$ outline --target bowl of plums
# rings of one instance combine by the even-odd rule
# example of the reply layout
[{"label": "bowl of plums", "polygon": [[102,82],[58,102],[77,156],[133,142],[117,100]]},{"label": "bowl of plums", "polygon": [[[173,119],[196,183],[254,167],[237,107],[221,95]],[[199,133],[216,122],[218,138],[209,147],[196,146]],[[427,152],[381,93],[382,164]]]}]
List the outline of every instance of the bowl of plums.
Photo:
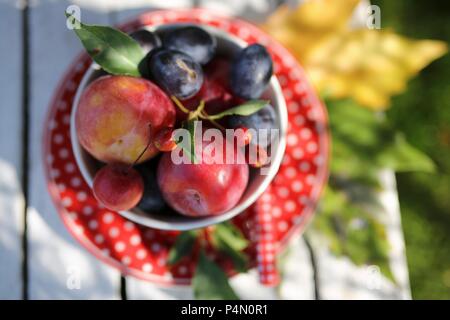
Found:
[{"label": "bowl of plums", "polygon": [[162,25],[139,29],[127,34],[109,27],[83,25],[76,33],[94,61],[83,77],[75,97],[71,117],[71,141],[76,160],[82,174],[100,205],[144,226],[167,230],[189,230],[208,226],[228,220],[249,208],[264,192],[278,171],[285,151],[287,124],[287,112],[284,98],[279,84],[273,73],[273,63],[267,48],[259,44],[250,44],[222,30],[207,25],[178,23]]}]

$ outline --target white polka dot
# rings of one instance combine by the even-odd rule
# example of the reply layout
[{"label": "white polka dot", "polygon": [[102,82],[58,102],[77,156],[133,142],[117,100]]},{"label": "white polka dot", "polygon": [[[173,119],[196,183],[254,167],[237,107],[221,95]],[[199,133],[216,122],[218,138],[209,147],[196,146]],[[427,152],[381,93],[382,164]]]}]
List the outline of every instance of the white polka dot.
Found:
[{"label": "white polka dot", "polygon": [[302,97],[301,104],[305,106],[309,106],[311,103],[309,98],[308,97],[304,97],[303,99]]},{"label": "white polka dot", "polygon": [[285,98],[286,99],[291,99],[293,95],[292,91],[289,89],[285,89],[283,90],[283,94]]},{"label": "white polka dot", "polygon": [[82,202],[85,201],[86,201],[87,197],[87,196],[86,192],[82,191],[81,191],[77,193],[77,200]]},{"label": "white polka dot", "polygon": [[94,230],[98,228],[98,222],[95,220],[90,220],[89,223],[89,228],[92,230]]},{"label": "white polka dot", "polygon": [[322,156],[318,156],[314,159],[314,163],[318,166],[322,165],[324,161],[323,157]]},{"label": "white polka dot", "polygon": [[286,211],[291,212],[292,212],[296,210],[296,205],[294,201],[287,201],[284,206]]},{"label": "white polka dot", "polygon": [[262,212],[263,211],[269,211],[271,208],[271,204],[269,203],[265,203],[261,205]]},{"label": "white polka dot", "polygon": [[303,189],[303,185],[301,181],[297,180],[298,181],[294,181],[291,186],[293,191],[298,192],[299,192]]},{"label": "white polka dot", "polygon": [[144,235],[146,239],[153,239],[155,234],[154,235],[154,231],[152,230],[148,230],[144,233],[146,234]]},{"label": "white polka dot", "polygon": [[279,187],[277,191],[277,193],[281,198],[285,198],[289,197],[289,189],[285,187]]},{"label": "white polka dot", "polygon": [[286,177],[291,178],[295,177],[297,173],[297,170],[293,167],[288,167],[285,171],[285,173]]},{"label": "white polka dot", "polygon": [[52,130],[56,129],[58,127],[58,123],[53,119],[49,122],[49,129]]},{"label": "white polka dot", "polygon": [[274,255],[272,254],[266,254],[265,259],[266,257],[266,261],[270,262],[274,260]]},{"label": "white polka dot", "polygon": [[147,256],[147,252],[143,249],[139,249],[136,254],[136,257],[141,260],[145,258]]},{"label": "white polka dot", "polygon": [[125,244],[122,242],[120,241],[116,243],[114,248],[116,248],[114,249],[118,252],[123,252],[125,249]]},{"label": "white polka dot", "polygon": [[161,249],[161,247],[159,243],[153,243],[151,247],[152,251],[157,252]]},{"label": "white polka dot", "polygon": [[287,84],[287,80],[285,76],[283,75],[281,75],[277,77],[278,80],[281,86],[283,86]]},{"label": "white polka dot", "polygon": [[130,257],[126,256],[124,256],[121,260],[123,264],[128,265],[132,262],[131,261]]},{"label": "white polka dot", "polygon": [[297,94],[301,94],[305,93],[306,89],[306,86],[301,82],[299,82],[295,85],[294,90]]},{"label": "white polka dot", "polygon": [[104,242],[104,238],[103,235],[99,234],[98,234],[94,237],[94,241],[98,244],[100,244]]},{"label": "white polka dot", "polygon": [[315,182],[315,176],[311,174],[307,176],[306,179],[306,183],[309,185],[313,185]]},{"label": "white polka dot", "polygon": [[112,223],[114,219],[114,215],[111,213],[107,213],[103,215],[103,222],[107,224],[108,224]]},{"label": "white polka dot", "polygon": [[270,214],[264,214],[263,217],[263,221],[268,222],[269,222],[273,219],[272,218]]},{"label": "white polka dot", "polygon": [[267,272],[272,272],[274,270],[274,266],[271,264],[267,265],[266,268]]},{"label": "white polka dot", "polygon": [[143,271],[148,273],[152,272],[153,268],[153,266],[151,264],[147,263],[145,263],[142,267],[142,269]]},{"label": "white polka dot", "polygon": [[291,80],[299,80],[297,79],[301,78],[301,76],[300,72],[296,69],[295,68],[290,71],[289,76]]},{"label": "white polka dot", "polygon": [[272,213],[274,217],[278,217],[277,218],[281,216],[282,212],[280,208],[279,207],[275,207],[272,209]]},{"label": "white polka dot", "polygon": [[109,232],[110,237],[115,238],[120,234],[118,233],[120,233],[118,228],[114,227],[110,229]]},{"label": "white polka dot", "polygon": [[289,104],[288,108],[290,112],[295,113],[297,113],[299,109],[299,106],[297,102],[294,101],[290,103]]},{"label": "white polka dot", "polygon": [[83,214],[85,214],[87,216],[91,215],[93,212],[93,208],[89,206],[85,206],[83,209]]},{"label": "white polka dot", "polygon": [[64,192],[66,189],[66,185],[63,183],[59,183],[58,186],[58,188],[60,192]]},{"label": "white polka dot", "polygon": [[295,115],[294,122],[297,126],[301,126],[304,125],[305,121],[304,117],[300,115],[297,115],[296,117]]},{"label": "white polka dot", "polygon": [[109,256],[110,254],[110,253],[109,249],[102,249],[102,254],[105,256]]},{"label": "white polka dot", "polygon": [[306,172],[310,170],[310,166],[309,162],[303,161],[301,162],[299,167],[302,172]]},{"label": "white polka dot", "polygon": [[273,244],[269,243],[267,243],[265,247],[267,249],[265,250],[272,251],[273,251],[274,247],[273,249]]},{"label": "white polka dot", "polygon": [[73,173],[75,170],[75,166],[74,164],[69,162],[69,164],[68,162],[65,166],[65,171],[68,173]]},{"label": "white polka dot", "polygon": [[62,143],[64,139],[62,135],[60,134],[55,134],[53,140],[56,144],[60,144]]},{"label": "white polka dot", "polygon": [[303,195],[304,196],[301,196],[299,200],[301,204],[302,203],[304,205],[306,205],[309,201],[308,197]]},{"label": "white polka dot", "polygon": [[308,112],[307,116],[308,118],[309,119],[313,121],[318,118],[318,113],[316,109],[312,109]]},{"label": "white polka dot", "polygon": [[309,142],[306,147],[306,150],[310,153],[315,153],[317,150],[317,144],[314,142]]},{"label": "white polka dot", "polygon": [[303,150],[299,147],[297,148],[296,148],[292,151],[292,155],[294,159],[299,160],[303,158],[304,154]]},{"label": "white polka dot", "polygon": [[72,199],[69,197],[64,197],[62,200],[62,204],[64,207],[68,207],[72,205]]},{"label": "white polka dot", "polygon": [[300,224],[303,220],[303,216],[301,215],[299,216],[295,216],[292,220],[293,224],[296,225]]},{"label": "white polka dot", "polygon": [[286,153],[283,158],[282,163],[284,165],[286,165],[290,163],[291,161],[291,160],[290,156]]},{"label": "white polka dot", "polygon": [[306,128],[303,128],[300,132],[300,134],[301,138],[305,140],[310,139],[312,134],[310,129]]},{"label": "white polka dot", "polygon": [[132,231],[134,228],[134,224],[132,222],[128,221],[127,220],[124,224],[124,226],[125,230],[130,231]]},{"label": "white polka dot", "polygon": [[268,193],[266,193],[261,196],[261,200],[265,202],[270,202],[272,198],[270,194]]},{"label": "white polka dot", "polygon": [[70,182],[72,187],[76,187],[75,188],[80,186],[81,184],[81,179],[78,177],[74,177],[70,180],[72,181]]},{"label": "white polka dot", "polygon": [[287,230],[288,229],[288,225],[287,222],[283,221],[281,221],[278,223],[278,227],[279,231],[283,232]]},{"label": "white polka dot", "polygon": [[272,225],[270,224],[265,224],[263,229],[265,230],[263,231],[271,231],[272,229]]},{"label": "white polka dot", "polygon": [[130,240],[130,244],[134,246],[136,246],[140,244],[141,242],[141,237],[138,235],[135,235],[131,236]]},{"label": "white polka dot", "polygon": [[157,260],[158,267],[159,266],[161,267],[165,266],[166,262],[167,261],[163,258],[161,258]]},{"label": "white polka dot", "polygon": [[295,146],[298,142],[298,138],[296,134],[289,134],[287,137],[287,144],[290,146]]}]

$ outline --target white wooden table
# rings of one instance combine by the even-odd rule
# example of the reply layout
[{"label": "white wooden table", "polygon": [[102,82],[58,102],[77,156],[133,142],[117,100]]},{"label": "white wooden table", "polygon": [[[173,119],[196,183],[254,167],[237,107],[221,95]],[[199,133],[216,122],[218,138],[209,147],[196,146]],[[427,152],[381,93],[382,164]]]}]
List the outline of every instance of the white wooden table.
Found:
[{"label": "white wooden table", "polygon": [[[162,299],[193,298],[190,287],[163,288],[132,278],[122,278],[118,271],[104,264],[91,255],[72,238],[63,225],[48,194],[43,172],[41,142],[45,113],[54,90],[64,71],[82,48],[72,31],[65,27],[64,11],[71,2],[65,1],[37,0],[22,1],[0,0],[0,299],[7,299],[137,299]],[[381,175],[387,190],[380,196],[385,206],[385,215],[391,247],[391,265],[398,285],[392,284],[370,268],[356,267],[347,259],[333,257],[324,246],[310,247],[301,236],[292,240],[292,246],[284,271],[284,280],[279,290],[262,287],[258,282],[255,270],[231,279],[232,285],[243,299],[410,299],[409,285],[394,175],[388,171]],[[101,24],[115,24],[146,10],[154,8],[201,6],[212,8],[224,13],[243,16],[249,19],[262,19],[282,1],[236,0],[191,1],[187,0],[77,0],[72,2],[81,7],[83,21]],[[79,286],[73,286],[74,278]]]}]

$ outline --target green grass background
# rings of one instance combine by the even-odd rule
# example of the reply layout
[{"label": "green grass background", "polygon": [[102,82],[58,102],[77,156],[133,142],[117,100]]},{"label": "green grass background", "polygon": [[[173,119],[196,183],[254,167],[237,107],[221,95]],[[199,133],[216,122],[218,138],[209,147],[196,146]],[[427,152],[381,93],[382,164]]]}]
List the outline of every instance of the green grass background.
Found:
[{"label": "green grass background", "polygon": [[[394,125],[405,133],[410,143],[429,155],[438,166],[438,172],[434,174],[406,173],[397,175],[397,179],[412,292],[414,299],[450,299],[450,95],[450,54],[447,55],[430,65],[417,77],[409,83],[408,90],[403,94],[393,99],[392,107],[387,113]],[[390,29],[412,38],[443,40],[450,44],[450,1],[434,0],[413,1],[409,0],[377,0],[371,2],[381,7],[382,29]]]}]

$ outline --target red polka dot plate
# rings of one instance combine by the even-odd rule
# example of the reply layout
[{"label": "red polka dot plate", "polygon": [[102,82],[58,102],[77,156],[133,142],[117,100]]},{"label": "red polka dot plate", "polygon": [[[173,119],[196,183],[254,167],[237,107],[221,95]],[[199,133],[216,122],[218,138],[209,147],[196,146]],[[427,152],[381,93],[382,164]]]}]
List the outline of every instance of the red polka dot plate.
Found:
[{"label": "red polka dot plate", "polygon": [[[268,48],[274,60],[274,70],[282,88],[288,110],[289,121],[286,152],[279,172],[269,187],[253,206],[233,219],[233,223],[239,227],[251,243],[247,251],[253,266],[258,266],[261,282],[270,285],[278,282],[274,256],[287,242],[292,235],[302,231],[312,215],[322,189],[326,183],[329,146],[326,111],[307,79],[303,70],[287,50],[254,25],[238,19],[221,16],[204,9],[154,11],[146,13],[123,26],[123,30],[132,30],[144,25],[150,26],[168,23],[187,22],[206,24],[226,31],[250,43],[259,42]],[[196,263],[196,254],[184,259],[174,266],[168,266],[166,262],[167,255],[179,232],[157,230],[141,226],[127,220],[117,213],[108,210],[98,204],[76,165],[70,142],[70,116],[74,95],[84,73],[92,62],[86,54],[82,54],[73,63],[62,80],[50,105],[44,133],[43,155],[46,175],[50,192],[59,214],[70,232],[86,249],[103,261],[119,269],[122,273],[161,284],[189,285]],[[235,273],[229,260],[211,249],[207,254],[218,263],[231,275]]]}]

